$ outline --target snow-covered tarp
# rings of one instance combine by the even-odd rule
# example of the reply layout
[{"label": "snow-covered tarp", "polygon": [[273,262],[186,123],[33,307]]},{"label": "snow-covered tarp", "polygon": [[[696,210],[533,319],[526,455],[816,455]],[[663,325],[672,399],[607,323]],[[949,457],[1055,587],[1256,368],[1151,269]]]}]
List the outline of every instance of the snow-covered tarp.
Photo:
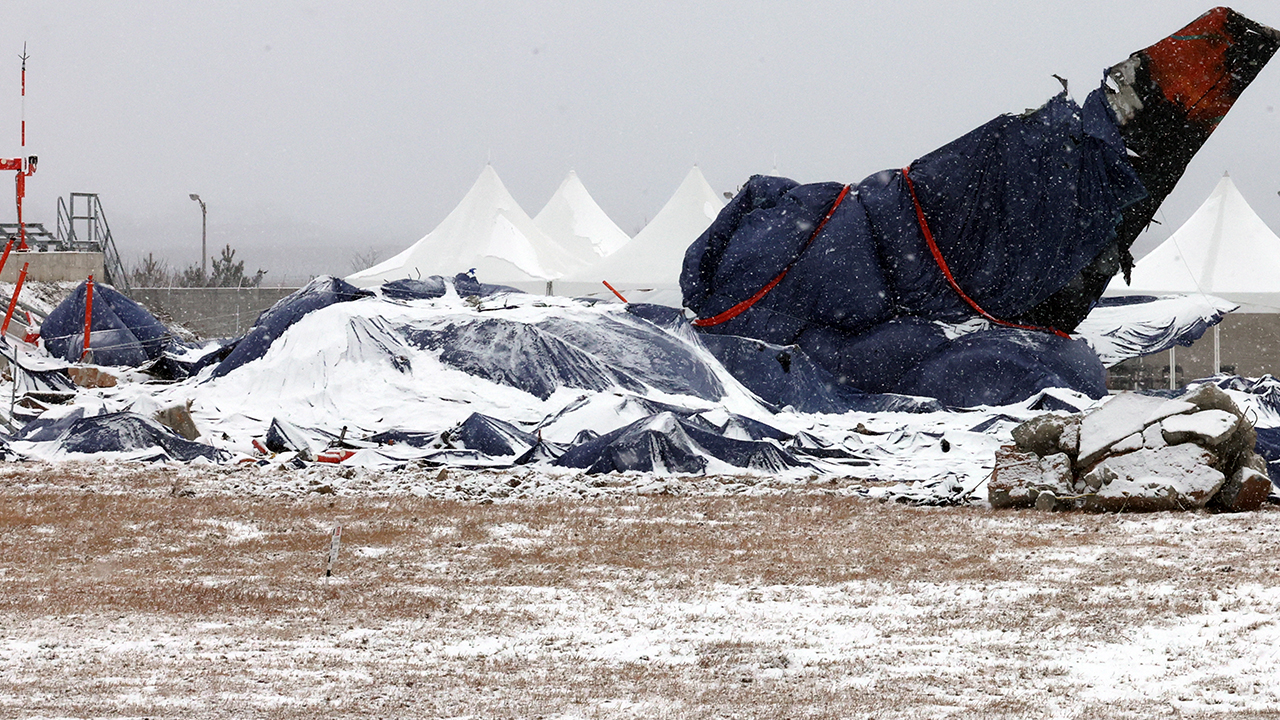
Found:
[{"label": "snow-covered tarp", "polygon": [[[110,286],[98,283],[93,285],[89,345],[97,364],[137,366],[158,358],[172,337],[168,329],[145,309]],[[41,335],[45,347],[51,355],[69,362],[80,362],[84,351],[86,307],[90,291],[87,283],[81,283],[59,304],[51,311],[41,326]]]},{"label": "snow-covered tarp", "polygon": [[1126,360],[1161,352],[1175,346],[1189,347],[1211,327],[1221,322],[1224,316],[1238,308],[1237,304],[1212,296],[1198,294],[1163,297],[1137,296],[1102,298],[1076,330],[1075,335],[1089,343],[1107,368]]},{"label": "snow-covered tarp", "polygon": [[[580,487],[585,477],[622,472],[641,484],[655,477],[705,475],[810,483],[815,478],[853,478],[865,485],[865,494],[944,504],[976,497],[1012,427],[1045,412],[1080,412],[1098,403],[1070,389],[1046,388],[1019,402],[961,408],[918,396],[855,392],[840,384],[797,349],[696,333],[678,309],[541,297],[504,290],[461,276],[389,284],[371,291],[356,291],[335,278],[320,278],[262,315],[256,330],[233,347],[254,351],[207,364],[191,377],[170,384],[140,383],[124,372],[117,386],[78,391],[66,405],[55,405],[10,438],[5,456],[52,460],[84,458],[192,462],[302,463],[318,460],[385,469],[409,466],[538,472],[541,487]],[[1229,390],[1263,427],[1280,427],[1280,390],[1265,382]],[[167,409],[188,408],[201,437],[192,443],[160,424]],[[964,328],[946,328],[962,341]]]},{"label": "snow-covered tarp", "polygon": [[[1087,407],[1092,401],[1070,391],[1050,390],[1016,406],[952,413],[928,398],[857,393],[839,387],[794,349],[738,348],[737,368],[762,361],[770,371],[750,373],[755,390],[739,380],[675,309],[550,298],[503,291],[464,277],[395,283],[370,291],[356,291],[335,278],[321,278],[268,311],[226,357],[171,385],[136,382],[125,372],[116,386],[81,391],[12,438],[12,453],[52,461],[80,457],[210,462],[271,461],[319,457],[332,450],[346,464],[390,468],[410,464],[477,468],[537,468],[551,476],[580,477],[583,473],[706,474],[807,478],[829,476],[876,479],[928,497],[971,492],[989,473],[994,452],[1012,426],[1045,409]],[[191,444],[156,423],[162,409],[188,407],[201,436]]]},{"label": "snow-covered tarp", "polygon": [[[1065,386],[1100,399],[1105,393],[1101,363],[1083,343],[1065,336],[1081,323],[1118,270],[1131,270],[1130,246],[1235,101],[1280,46],[1280,33],[1219,7],[1174,34],[1106,70],[1103,82],[1079,105],[1064,92],[1034,111],[1000,116],[900,169],[881,171],[851,185],[836,182],[801,184],[787,178],[753,176],[686,253],[681,280],[684,306],[695,313],[702,332],[750,338],[776,346],[797,346],[842,383],[864,391],[929,395],[950,404],[1008,403],[1045,387]],[[961,323],[981,317],[999,326],[953,338],[943,335],[936,323]]]}]

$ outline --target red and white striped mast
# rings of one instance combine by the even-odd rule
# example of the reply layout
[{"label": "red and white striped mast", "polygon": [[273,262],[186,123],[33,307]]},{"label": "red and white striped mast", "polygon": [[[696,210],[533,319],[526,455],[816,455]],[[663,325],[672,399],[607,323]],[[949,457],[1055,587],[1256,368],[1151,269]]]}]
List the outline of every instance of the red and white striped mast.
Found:
[{"label": "red and white striped mast", "polygon": [[[26,242],[26,232],[22,209],[26,178],[35,173],[38,160],[37,156],[32,155],[23,157],[0,160],[0,170],[11,170],[16,171],[16,198],[18,233],[19,244],[17,250],[22,251],[30,250]],[[25,80],[26,62],[28,58],[25,42],[23,53],[20,57],[22,61],[21,70],[21,145],[25,155]]]}]

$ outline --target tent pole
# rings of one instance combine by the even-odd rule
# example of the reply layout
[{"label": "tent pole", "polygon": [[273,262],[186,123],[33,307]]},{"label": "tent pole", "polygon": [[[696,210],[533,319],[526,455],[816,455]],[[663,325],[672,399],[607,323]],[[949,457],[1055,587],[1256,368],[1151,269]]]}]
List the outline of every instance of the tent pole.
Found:
[{"label": "tent pole", "polygon": [[1214,333],[1213,337],[1214,343],[1214,370],[1213,374],[1216,375],[1221,372],[1220,349],[1220,323],[1214,325]]},{"label": "tent pole", "polygon": [[1169,351],[1169,390],[1176,390],[1176,362],[1175,347],[1171,347]]}]

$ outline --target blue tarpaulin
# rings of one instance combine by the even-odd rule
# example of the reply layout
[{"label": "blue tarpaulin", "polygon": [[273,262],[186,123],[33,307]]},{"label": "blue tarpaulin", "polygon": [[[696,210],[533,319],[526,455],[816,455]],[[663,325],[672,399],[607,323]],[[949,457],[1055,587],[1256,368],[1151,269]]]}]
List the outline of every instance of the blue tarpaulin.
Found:
[{"label": "blue tarpaulin", "polygon": [[[107,285],[94,283],[90,345],[95,364],[137,367],[159,357],[169,341],[170,333],[157,319],[141,306]],[[51,312],[41,325],[41,334],[46,350],[53,356],[71,362],[80,362],[83,350],[86,295],[86,283],[82,283]]]},{"label": "blue tarpaulin", "polygon": [[1165,351],[1175,346],[1188,347],[1201,338],[1208,329],[1221,321],[1227,313],[1237,308],[1236,304],[1211,296],[1200,294],[1196,295],[1161,297],[1135,296],[1100,298],[1088,318],[1077,327],[1076,334],[1088,341],[1106,367],[1111,367],[1125,360]]},{"label": "blue tarpaulin", "polygon": [[[1014,323],[1062,288],[1115,240],[1123,209],[1147,196],[1130,163],[1112,112],[1100,89],[1079,106],[1063,93],[1032,113],[1002,116],[911,164],[909,188],[902,171],[884,171],[862,181],[837,205],[843,186],[837,183],[800,184],[785,178],[754,176],[687,252],[681,280],[685,305],[703,319],[705,332],[754,338],[778,346],[796,345],[843,384],[867,392],[923,393],[957,405],[1020,400],[1055,382],[1099,398],[1105,391],[1102,366],[1085,344],[1043,331],[996,328],[949,340],[937,322],[966,322],[979,314],[946,279],[944,264],[973,303],[995,318]],[[916,204],[934,238],[937,253],[927,241]],[[1009,378],[994,371],[996,367],[1015,369]]]},{"label": "blue tarpaulin", "polygon": [[65,417],[49,420],[35,419],[14,435],[14,440],[57,443],[61,450],[67,453],[129,452],[152,451],[148,458],[154,460],[176,460],[188,462],[200,457],[216,463],[229,460],[229,453],[207,445],[187,440],[153,419],[129,412],[109,413],[86,417],[83,408],[77,408]]},{"label": "blue tarpaulin", "polygon": [[555,465],[582,469],[591,474],[630,471],[703,474],[708,468],[708,458],[714,458],[735,467],[774,471],[803,466],[803,462],[777,444],[761,440],[744,440],[726,436],[723,429],[710,425],[700,418],[673,412],[662,412],[636,421],[626,426],[573,447],[554,461]]},{"label": "blue tarpaulin", "polygon": [[423,280],[407,278],[385,283],[381,286],[382,295],[387,298],[397,300],[411,300],[434,299],[444,296],[446,292],[446,284],[443,278],[439,276],[431,276]]},{"label": "blue tarpaulin", "polygon": [[336,277],[322,276],[313,280],[306,286],[286,297],[259,315],[253,327],[237,343],[234,349],[214,368],[213,377],[220,377],[245,364],[263,356],[274,341],[280,337],[291,326],[309,313],[337,303],[350,301],[374,295],[370,291],[357,288]]}]

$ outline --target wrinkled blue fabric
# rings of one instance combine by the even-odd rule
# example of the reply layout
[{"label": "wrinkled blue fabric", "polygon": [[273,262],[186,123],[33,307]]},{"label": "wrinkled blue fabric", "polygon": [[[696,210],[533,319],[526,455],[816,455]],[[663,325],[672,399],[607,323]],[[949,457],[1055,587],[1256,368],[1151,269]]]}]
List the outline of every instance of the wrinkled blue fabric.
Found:
[{"label": "wrinkled blue fabric", "polygon": [[734,378],[763,401],[776,409],[787,407],[806,413],[883,412],[933,412],[944,409],[936,401],[899,395],[863,392],[844,383],[795,345],[781,346],[739,336],[706,334],[700,340]]},{"label": "wrinkled blue fabric", "polygon": [[470,450],[475,450],[493,457],[521,455],[538,443],[538,438],[532,434],[519,429],[510,423],[478,413],[473,413],[459,425],[446,434],[446,440],[451,444]]},{"label": "wrinkled blue fabric", "polygon": [[374,295],[370,291],[357,288],[338,278],[330,276],[323,276],[314,279],[306,286],[284,298],[259,315],[254,325],[237,343],[234,349],[214,368],[213,377],[220,377],[264,355],[272,343],[290,327],[309,313],[337,303],[346,302]]},{"label": "wrinkled blue fabric", "polygon": [[456,292],[462,297],[475,296],[484,297],[504,293],[520,293],[521,291],[513,287],[479,282],[473,272],[459,273],[453,278],[453,284]]},{"label": "wrinkled blue fabric", "polygon": [[560,386],[596,391],[620,388],[639,393],[650,387],[669,393],[691,395],[710,400],[721,398],[724,391],[711,366],[689,351],[690,347],[646,322],[630,321],[623,318],[602,317],[590,322],[553,317],[532,324],[489,316],[470,322],[454,324],[442,329],[419,329],[406,332],[407,339],[413,346],[440,352],[439,360],[447,366],[548,399]]},{"label": "wrinkled blue fabric", "polygon": [[936,398],[945,405],[955,407],[1015,404],[1047,388],[1071,388],[1098,399],[1106,394],[1105,371],[1093,350],[1085,343],[1042,332],[1007,328],[997,328],[957,338],[921,362],[898,386],[900,392]]},{"label": "wrinkled blue fabric", "polygon": [[804,466],[804,462],[774,443],[758,440],[741,440],[723,436],[721,430],[699,419],[666,412],[653,415],[571,448],[553,462],[557,466],[583,469],[590,474],[633,471],[645,472],[704,473],[708,466],[708,456],[736,467],[775,471]]},{"label": "wrinkled blue fabric", "polygon": [[200,456],[215,463],[225,461],[230,455],[225,451],[203,444],[186,440],[153,419],[129,412],[118,412],[88,417],[80,417],[63,427],[58,427],[59,433],[56,440],[64,451],[72,453],[127,452],[155,449],[153,460],[170,459],[189,462]]},{"label": "wrinkled blue fabric", "polygon": [[406,278],[384,283],[381,287],[383,296],[391,299],[406,300],[434,299],[444,296],[447,290],[445,280],[439,276],[431,276],[423,280]]},{"label": "wrinkled blue fabric", "polygon": [[[787,272],[774,288],[736,318],[702,329],[707,333],[743,336],[778,345],[797,345],[842,382],[866,392],[911,392],[934,386],[913,378],[927,359],[933,370],[980,384],[968,393],[947,392],[947,404],[977,404],[994,395],[1028,397],[1049,377],[1077,383],[1066,386],[1096,396],[1106,391],[1098,380],[1102,366],[1084,368],[1081,349],[1067,341],[1042,343],[1037,347],[1015,343],[1001,329],[973,335],[951,353],[941,331],[924,321],[962,322],[978,315],[950,286],[928,246],[900,169],[869,176],[850,191],[815,237],[814,233],[844,187],[837,183],[800,184],[785,178],[754,176],[687,251],[681,277],[684,304],[701,318],[712,318],[751,298],[781,273]],[[1053,295],[1114,240],[1123,209],[1147,195],[1134,171],[1101,89],[1079,106],[1063,93],[1032,113],[1000,117],[910,164],[910,178],[939,250],[963,290],[992,316],[1012,321]],[[986,360],[996,360],[996,351],[1014,353],[1004,365],[1021,368],[1026,384],[1009,389],[999,374],[970,372],[980,355],[975,348],[989,336],[993,343]],[[1066,352],[1065,360],[1044,359],[1034,372],[1035,353]],[[944,366],[947,358],[963,358],[963,369]]]},{"label": "wrinkled blue fabric", "polygon": [[[170,332],[143,307],[107,285],[94,283],[90,346],[94,363],[101,365],[138,367],[159,357],[170,340]],[[41,325],[41,334],[46,350],[53,356],[71,362],[80,362],[83,350],[84,326],[87,283],[82,283],[51,312]]]}]

